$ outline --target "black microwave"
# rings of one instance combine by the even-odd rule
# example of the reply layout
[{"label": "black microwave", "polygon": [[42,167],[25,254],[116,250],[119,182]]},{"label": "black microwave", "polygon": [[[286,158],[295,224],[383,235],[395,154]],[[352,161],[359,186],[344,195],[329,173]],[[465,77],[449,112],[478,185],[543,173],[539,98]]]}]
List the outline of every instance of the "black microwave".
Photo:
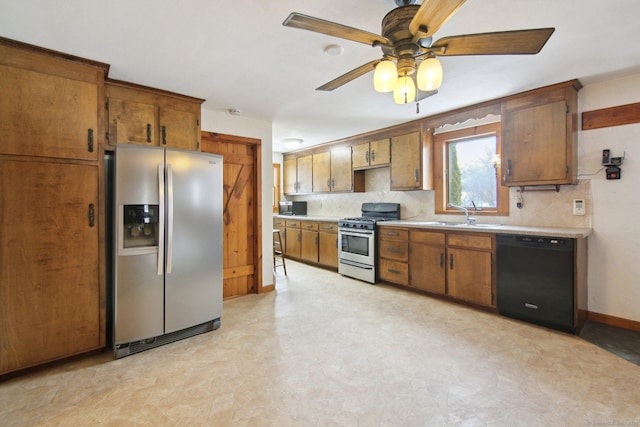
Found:
[{"label": "black microwave", "polygon": [[283,202],[279,202],[279,215],[307,215],[307,201],[285,201]]}]

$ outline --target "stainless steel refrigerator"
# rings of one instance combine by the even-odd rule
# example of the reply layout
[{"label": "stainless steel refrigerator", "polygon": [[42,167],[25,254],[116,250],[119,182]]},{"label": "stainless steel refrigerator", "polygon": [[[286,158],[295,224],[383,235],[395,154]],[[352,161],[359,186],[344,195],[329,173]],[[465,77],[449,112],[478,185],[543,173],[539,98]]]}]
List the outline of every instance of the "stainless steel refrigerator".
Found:
[{"label": "stainless steel refrigerator", "polygon": [[166,148],[131,145],[118,145],[115,154],[114,250],[113,265],[113,345],[116,358],[125,356],[218,328],[222,314],[222,173],[223,161],[221,156]]}]

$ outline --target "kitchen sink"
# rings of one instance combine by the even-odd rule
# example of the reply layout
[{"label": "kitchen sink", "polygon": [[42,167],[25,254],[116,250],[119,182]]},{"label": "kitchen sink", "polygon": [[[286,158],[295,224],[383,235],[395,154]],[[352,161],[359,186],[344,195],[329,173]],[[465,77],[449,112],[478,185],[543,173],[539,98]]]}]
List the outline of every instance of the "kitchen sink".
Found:
[{"label": "kitchen sink", "polygon": [[478,223],[472,224],[461,223],[457,222],[437,221],[429,221],[421,224],[425,225],[440,226],[454,227],[487,228],[491,228],[500,226],[501,224]]}]

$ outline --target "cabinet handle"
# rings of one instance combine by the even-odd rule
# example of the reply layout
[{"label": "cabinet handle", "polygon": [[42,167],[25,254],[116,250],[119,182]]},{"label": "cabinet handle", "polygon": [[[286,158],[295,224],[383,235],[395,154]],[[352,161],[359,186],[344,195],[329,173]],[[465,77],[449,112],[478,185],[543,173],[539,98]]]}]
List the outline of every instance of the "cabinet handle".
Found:
[{"label": "cabinet handle", "polygon": [[167,144],[166,137],[167,137],[166,130],[166,126],[162,126],[162,144],[165,145]]},{"label": "cabinet handle", "polygon": [[375,150],[371,150],[371,162],[375,162]]},{"label": "cabinet handle", "polygon": [[316,235],[314,239],[314,242],[315,246],[318,246],[319,242],[319,237]]},{"label": "cabinet handle", "polygon": [[334,189],[335,187],[335,179],[331,179],[331,188]]},{"label": "cabinet handle", "polygon": [[389,273],[396,274],[400,274],[400,271],[393,269],[389,269],[387,270]]},{"label": "cabinet handle", "polygon": [[368,165],[369,161],[369,151],[366,151],[365,154],[365,161]]},{"label": "cabinet handle", "polygon": [[387,232],[387,235],[390,236],[399,236],[399,233],[398,232],[394,232],[391,231]]},{"label": "cabinet handle", "polygon": [[512,172],[512,166],[510,158],[508,161],[507,159],[507,169],[506,174],[507,176],[511,176]]},{"label": "cabinet handle", "polygon": [[298,237],[297,238],[298,242],[301,242],[301,233],[298,233]]},{"label": "cabinet handle", "polygon": [[90,228],[95,226],[95,205],[92,203],[88,205],[88,218]]},{"label": "cabinet handle", "polygon": [[306,227],[309,228],[313,228],[313,224],[307,224]]},{"label": "cabinet handle", "polygon": [[396,248],[390,247],[386,249],[388,250],[386,251],[393,253],[399,254],[403,252],[402,251]]},{"label": "cabinet handle", "polygon": [[440,260],[439,265],[441,269],[444,265],[444,253],[441,253],[440,256]]},{"label": "cabinet handle", "polygon": [[454,267],[454,263],[453,254],[450,254],[449,259],[450,270],[451,269],[455,268]]},{"label": "cabinet handle", "polygon": [[329,178],[327,181],[327,186],[330,190],[331,188],[331,181]]},{"label": "cabinet handle", "polygon": [[88,147],[88,152],[93,152],[94,150],[94,144],[93,129],[88,129],[88,137],[87,141]]},{"label": "cabinet handle", "polygon": [[322,227],[324,228],[322,229],[332,230],[333,228],[334,227],[330,225],[326,225]]},{"label": "cabinet handle", "polygon": [[419,169],[415,169],[414,176],[416,184],[417,183],[419,182]]},{"label": "cabinet handle", "polygon": [[152,130],[151,128],[151,124],[147,124],[146,127],[146,133],[147,137],[146,142],[150,143],[151,142],[151,134]]}]

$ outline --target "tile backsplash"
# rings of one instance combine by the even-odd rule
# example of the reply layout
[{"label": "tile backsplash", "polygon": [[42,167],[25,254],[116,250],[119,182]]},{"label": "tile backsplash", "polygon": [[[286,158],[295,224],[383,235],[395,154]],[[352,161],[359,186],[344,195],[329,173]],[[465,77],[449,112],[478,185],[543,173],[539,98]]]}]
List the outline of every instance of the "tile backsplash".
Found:
[{"label": "tile backsplash", "polygon": [[[453,220],[451,215],[434,215],[434,191],[390,191],[390,168],[379,168],[365,171],[365,193],[345,193],[286,196],[287,200],[299,200],[307,201],[307,215],[312,216],[340,217],[359,216],[362,203],[369,202],[384,202],[399,203],[401,207],[401,218],[408,220]],[[560,191],[526,191],[522,194],[523,206],[520,210],[515,205],[515,197],[519,188],[514,187],[510,189],[510,216],[480,216],[480,222],[527,226],[566,227],[591,227],[591,203],[590,180],[580,180],[577,185],[560,185]],[[573,215],[573,199],[584,199],[586,206],[586,215],[582,216]]]}]

